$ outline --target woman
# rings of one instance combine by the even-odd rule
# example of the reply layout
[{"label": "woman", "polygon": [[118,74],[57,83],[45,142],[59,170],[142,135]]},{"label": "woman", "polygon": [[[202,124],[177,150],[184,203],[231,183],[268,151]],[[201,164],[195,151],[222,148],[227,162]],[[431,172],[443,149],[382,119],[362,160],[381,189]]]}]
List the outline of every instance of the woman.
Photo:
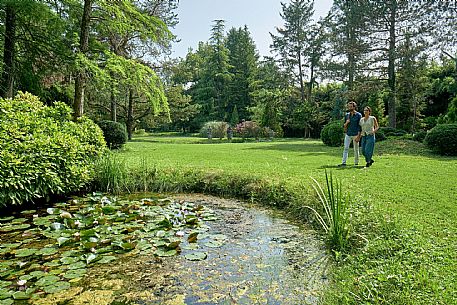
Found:
[{"label": "woman", "polygon": [[359,124],[361,128],[361,140],[362,154],[364,155],[366,162],[366,167],[370,167],[374,162],[372,158],[374,150],[375,138],[375,134],[379,128],[377,120],[374,116],[371,116],[371,107],[366,106],[363,112],[364,116],[360,119]]}]

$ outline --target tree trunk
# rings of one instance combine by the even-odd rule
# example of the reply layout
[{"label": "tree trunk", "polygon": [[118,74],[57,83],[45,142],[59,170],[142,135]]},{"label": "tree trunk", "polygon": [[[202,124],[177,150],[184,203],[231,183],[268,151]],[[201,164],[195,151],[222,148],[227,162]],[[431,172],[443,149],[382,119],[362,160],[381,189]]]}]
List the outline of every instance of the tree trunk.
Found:
[{"label": "tree trunk", "polygon": [[[75,120],[83,115],[84,111],[84,101],[86,82],[86,78],[84,68],[76,75],[75,86],[75,92],[74,103],[73,107],[74,111],[73,115]],[[93,0],[84,0],[84,9],[82,18],[81,22],[80,43],[80,51],[83,55],[88,51],[89,43],[89,27],[92,3]]]},{"label": "tree trunk", "polygon": [[313,59],[311,60],[310,75],[310,79],[308,89],[308,101],[311,103],[313,101],[312,96],[312,91],[314,83],[314,71],[315,67],[314,54],[313,55]]},{"label": "tree trunk", "polygon": [[305,92],[303,80],[302,63],[301,55],[301,51],[299,51],[298,54],[298,60],[299,78],[300,86],[301,100],[304,104],[305,98]]},{"label": "tree trunk", "polygon": [[133,128],[134,123],[133,120],[133,103],[134,105],[133,96],[133,89],[129,89],[128,107],[127,120],[126,124],[127,128],[128,138],[129,141],[132,140]]},{"label": "tree trunk", "polygon": [[114,93],[115,92],[111,91],[111,108],[111,120],[115,122],[117,122],[117,106]]},{"label": "tree trunk", "polygon": [[14,75],[15,63],[14,64],[15,52],[16,30],[16,12],[14,8],[11,4],[7,4],[5,8],[6,17],[5,24],[4,52],[3,57],[3,62],[4,68],[3,70],[0,88],[0,95],[5,98],[13,98]]},{"label": "tree trunk", "polygon": [[388,98],[388,105],[389,127],[396,128],[396,83],[395,72],[396,38],[395,28],[396,24],[396,15],[397,5],[396,0],[391,0],[391,4],[389,32],[389,41],[388,64],[388,85],[390,90]]}]

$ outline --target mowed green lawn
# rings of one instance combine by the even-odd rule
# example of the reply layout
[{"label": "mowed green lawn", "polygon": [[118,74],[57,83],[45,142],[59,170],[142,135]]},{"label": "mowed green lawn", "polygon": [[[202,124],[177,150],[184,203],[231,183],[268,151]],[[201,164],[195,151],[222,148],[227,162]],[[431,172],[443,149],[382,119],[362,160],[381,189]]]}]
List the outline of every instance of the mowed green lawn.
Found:
[{"label": "mowed green lawn", "polygon": [[341,161],[342,148],[330,148],[315,140],[292,139],[269,142],[231,143],[192,138],[145,136],[134,138],[121,154],[131,166],[145,161],[160,168],[189,168],[243,175],[252,175],[267,180],[280,180],[298,188],[311,184],[311,176],[323,182],[325,168],[342,180],[344,188],[353,195],[358,206],[362,202],[365,209],[377,211],[365,220],[362,210],[355,211],[358,233],[368,238],[370,244],[336,264],[332,295],[341,303],[406,304],[456,304],[457,296],[457,197],[457,157],[442,157],[431,154],[421,143],[405,140],[388,140],[376,144],[374,165],[367,169],[362,167],[364,160],[362,156],[359,167],[353,166],[353,152],[351,147],[347,168],[336,168]]}]

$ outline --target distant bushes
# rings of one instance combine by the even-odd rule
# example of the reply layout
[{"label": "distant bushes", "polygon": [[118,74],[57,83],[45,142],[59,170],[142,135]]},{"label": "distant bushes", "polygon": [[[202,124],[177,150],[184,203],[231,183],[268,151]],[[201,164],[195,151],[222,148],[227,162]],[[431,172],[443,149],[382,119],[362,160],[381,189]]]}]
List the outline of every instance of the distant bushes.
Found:
[{"label": "distant bushes", "polygon": [[223,139],[226,135],[226,132],[229,125],[225,122],[221,121],[209,121],[211,122],[206,122],[202,128],[200,130],[199,136],[204,138],[208,137],[209,131],[211,131],[211,137]]},{"label": "distant bushes", "polygon": [[108,120],[104,120],[99,122],[98,124],[102,131],[103,131],[103,135],[105,139],[107,146],[112,149],[116,149],[122,147],[122,145],[126,143],[128,134],[124,125],[118,122]]},{"label": "distant bushes", "polygon": [[454,156],[457,155],[457,124],[439,124],[429,131],[425,137],[424,142],[428,148],[437,153],[443,155],[450,155]]},{"label": "distant bushes", "polygon": [[46,198],[53,194],[63,194],[78,190],[90,182],[93,176],[93,166],[96,160],[106,149],[105,143],[102,132],[99,127],[87,118],[82,118],[77,122],[71,121],[71,109],[63,103],[57,102],[52,108],[42,104],[37,97],[27,93],[20,93],[13,99],[0,99],[0,206],[19,204],[39,198]]},{"label": "distant bushes", "polygon": [[423,130],[416,132],[413,136],[413,140],[419,142],[423,143],[427,134],[427,132]]},{"label": "distant bushes", "polygon": [[324,144],[328,146],[335,146],[333,147],[341,146],[343,142],[344,138],[344,134],[343,125],[341,121],[333,121],[324,126],[324,127],[321,132],[321,139]]}]

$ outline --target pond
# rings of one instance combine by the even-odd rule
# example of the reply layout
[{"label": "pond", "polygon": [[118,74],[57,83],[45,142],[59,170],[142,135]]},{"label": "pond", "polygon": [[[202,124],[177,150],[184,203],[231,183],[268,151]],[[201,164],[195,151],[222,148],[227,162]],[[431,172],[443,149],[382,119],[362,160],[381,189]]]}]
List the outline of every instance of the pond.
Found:
[{"label": "pond", "polygon": [[328,260],[324,244],[314,232],[291,221],[279,212],[236,201],[198,195],[184,195],[161,199],[151,194],[120,199],[109,198],[98,195],[60,204],[42,211],[25,211],[20,216],[0,218],[0,304],[161,304],[317,304],[320,293],[327,283],[326,275]]}]

